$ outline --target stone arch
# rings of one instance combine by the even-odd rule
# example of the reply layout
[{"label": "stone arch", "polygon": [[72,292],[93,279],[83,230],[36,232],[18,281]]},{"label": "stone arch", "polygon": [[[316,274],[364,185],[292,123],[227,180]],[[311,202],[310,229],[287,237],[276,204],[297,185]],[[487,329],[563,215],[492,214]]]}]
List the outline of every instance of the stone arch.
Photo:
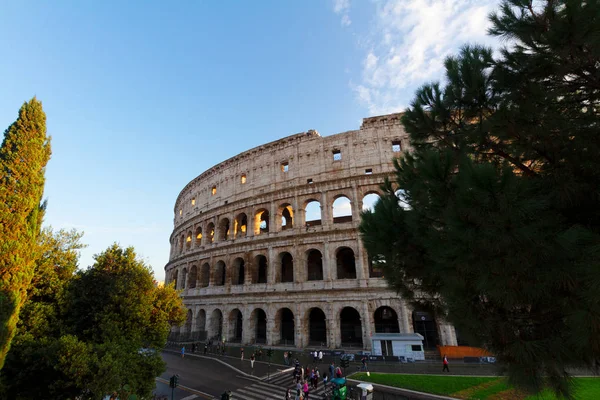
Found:
[{"label": "stone arch", "polygon": [[250,317],[250,321],[249,328],[252,333],[254,343],[266,343],[267,333],[267,316],[265,311],[261,308],[255,308],[252,312]]},{"label": "stone arch", "polygon": [[202,265],[200,273],[200,283],[201,287],[208,287],[210,283],[210,266],[208,262],[207,262]]},{"label": "stone arch", "polygon": [[354,307],[344,307],[339,314],[340,321],[341,347],[351,347],[355,346],[362,347],[363,345],[362,324],[360,314]]},{"label": "stone arch", "polygon": [[182,273],[182,289],[186,289],[187,287],[187,268],[183,268]]},{"label": "stone arch", "polygon": [[191,289],[192,288],[196,288],[197,284],[197,276],[198,278],[197,271],[197,266],[193,265],[190,269],[188,278],[188,282],[187,287]]},{"label": "stone arch", "polygon": [[374,311],[374,317],[375,333],[400,333],[400,328],[398,320],[398,316],[394,309],[388,306],[381,306]]},{"label": "stone arch", "polygon": [[268,279],[268,261],[266,255],[259,254],[254,257],[252,272],[252,283],[267,283]]},{"label": "stone arch", "polygon": [[186,246],[186,250],[190,250],[191,249],[192,241],[192,231],[188,231],[185,241],[186,241],[185,246]]},{"label": "stone arch", "polygon": [[209,331],[209,337],[220,341],[223,335],[223,330],[222,332],[223,324],[223,315],[220,309],[214,309],[211,314],[210,324]]},{"label": "stone arch", "polygon": [[263,208],[257,210],[254,217],[254,235],[259,235],[263,233],[268,233],[270,228],[269,223],[269,211]]},{"label": "stone arch", "polygon": [[245,266],[245,262],[243,258],[239,257],[234,260],[232,265],[231,284],[234,285],[243,285],[245,282],[245,273],[246,275]]},{"label": "stone arch", "polygon": [[186,321],[183,328],[183,331],[187,334],[191,333],[192,329],[192,325],[193,315],[192,311],[189,309],[188,308],[186,319]]},{"label": "stone arch", "polygon": [[214,277],[213,281],[216,286],[221,286],[225,285],[226,279],[226,266],[224,261],[220,260],[216,263],[216,264],[214,272]]},{"label": "stone arch", "polygon": [[196,323],[196,330],[200,332],[204,332],[206,329],[206,312],[204,309],[200,309],[197,314]]},{"label": "stone arch", "polygon": [[357,279],[356,267],[356,263],[354,251],[348,247],[339,247],[336,252],[336,265],[337,279]]},{"label": "stone arch", "polygon": [[385,275],[383,269],[385,265],[386,261],[384,256],[380,254],[377,254],[369,257],[368,261],[369,265],[369,278],[381,278]]},{"label": "stone arch", "polygon": [[311,249],[306,252],[307,258],[306,270],[307,272],[307,280],[310,281],[319,280],[323,280],[323,259],[322,254],[319,250],[315,249]]},{"label": "stone arch", "polygon": [[304,207],[305,213],[305,222],[307,227],[312,226],[317,226],[322,224],[322,219],[321,206],[319,201],[314,199],[308,199],[305,203]]},{"label": "stone arch", "polygon": [[178,239],[178,246],[180,254],[182,251],[183,253],[183,246],[185,239],[184,235],[181,235]]},{"label": "stone arch", "polygon": [[323,346],[327,344],[327,333],[326,316],[322,309],[318,307],[311,307],[307,312],[305,321],[308,328],[308,346]]},{"label": "stone arch", "polygon": [[240,343],[242,342],[243,332],[243,316],[241,311],[237,307],[229,313],[228,322],[229,320],[229,330],[227,339],[229,342]]},{"label": "stone arch", "polygon": [[198,226],[195,231],[195,244],[196,246],[200,246],[202,243],[202,227],[200,226]]},{"label": "stone arch", "polygon": [[439,338],[438,327],[434,316],[432,313],[422,310],[415,310],[412,314],[413,328],[415,333],[420,333],[423,337],[423,346],[427,349],[435,349],[439,342]]},{"label": "stone arch", "polygon": [[172,270],[171,278],[171,282],[174,282],[174,288],[177,289],[178,289],[178,271],[176,268],[173,272]]},{"label": "stone arch", "polygon": [[292,206],[288,203],[283,203],[279,208],[277,214],[277,225],[280,230],[285,230],[294,228],[293,227],[294,213]]},{"label": "stone arch", "polygon": [[247,235],[248,223],[248,219],[246,214],[244,213],[240,213],[235,217],[234,222],[234,234],[236,238],[240,237],[244,237]]},{"label": "stone arch", "polygon": [[294,282],[294,264],[292,255],[288,252],[283,252],[279,254],[279,263],[280,267],[278,272],[277,270],[277,277],[276,281],[284,283],[289,282]]},{"label": "stone arch", "polygon": [[285,307],[280,309],[279,309],[275,315],[274,339],[274,343],[286,346],[293,346],[295,343],[295,329],[294,314],[289,308]]},{"label": "stone arch", "polygon": [[332,209],[333,223],[344,223],[352,221],[352,205],[350,200],[347,196],[343,195],[337,195],[332,205]]},{"label": "stone arch", "polygon": [[362,205],[361,204],[362,210],[362,211],[371,210],[369,211],[374,211],[374,207],[377,202],[378,200],[379,202],[380,197],[379,193],[375,191],[368,191],[364,196],[361,201]]},{"label": "stone arch", "polygon": [[215,226],[213,222],[210,222],[207,226],[207,231],[206,229],[208,243],[214,243],[215,239]]},{"label": "stone arch", "polygon": [[221,218],[219,222],[219,235],[218,240],[221,241],[225,241],[229,239],[230,235],[230,222],[228,218]]}]

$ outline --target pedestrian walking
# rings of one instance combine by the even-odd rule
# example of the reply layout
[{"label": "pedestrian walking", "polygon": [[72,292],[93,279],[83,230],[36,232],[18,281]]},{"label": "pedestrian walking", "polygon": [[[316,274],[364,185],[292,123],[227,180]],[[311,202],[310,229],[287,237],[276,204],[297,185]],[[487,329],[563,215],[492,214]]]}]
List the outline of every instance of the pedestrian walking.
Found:
[{"label": "pedestrian walking", "polygon": [[320,377],[320,373],[318,369],[316,369],[315,372],[315,382],[314,387],[316,391],[318,389],[318,385]]},{"label": "pedestrian walking", "polygon": [[321,363],[323,358],[323,353],[320,349],[319,351],[318,354],[318,359],[319,363]]},{"label": "pedestrian walking", "polygon": [[242,347],[240,351],[241,355],[241,360],[245,359],[244,358],[244,348]]},{"label": "pedestrian walking", "polygon": [[292,397],[291,390],[289,389],[287,389],[286,394],[284,400],[293,400]]},{"label": "pedestrian walking", "polygon": [[367,371],[367,360],[365,356],[363,356],[361,360],[362,366],[361,370],[366,371]]},{"label": "pedestrian walking", "polygon": [[329,367],[329,376],[332,377],[334,376],[334,372],[335,368],[334,362],[331,362],[330,366]]},{"label": "pedestrian walking", "polygon": [[208,350],[208,346],[206,343],[204,346],[204,355],[206,355]]},{"label": "pedestrian walking", "polygon": [[305,380],[303,386],[304,400],[308,400],[309,398],[309,387],[308,382],[309,381]]},{"label": "pedestrian walking", "polygon": [[184,345],[181,349],[181,357],[184,358],[185,354],[185,347]]},{"label": "pedestrian walking", "polygon": [[254,364],[255,360],[255,356],[253,353],[250,358],[251,368],[253,369]]},{"label": "pedestrian walking", "polygon": [[442,372],[446,372],[444,371],[450,372],[449,370],[448,363],[449,365],[448,360],[446,355],[444,355],[443,358],[443,368]]},{"label": "pedestrian walking", "polygon": [[313,357],[313,364],[315,364],[318,358],[318,352],[316,350],[312,353],[311,353]]},{"label": "pedestrian walking", "polygon": [[286,350],[283,355],[284,357],[284,363],[285,365],[289,365],[288,353]]}]

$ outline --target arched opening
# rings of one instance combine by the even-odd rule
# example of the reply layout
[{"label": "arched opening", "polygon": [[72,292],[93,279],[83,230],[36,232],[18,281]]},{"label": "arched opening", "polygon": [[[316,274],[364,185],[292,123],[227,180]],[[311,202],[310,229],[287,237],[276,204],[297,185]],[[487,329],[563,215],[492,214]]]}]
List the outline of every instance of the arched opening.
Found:
[{"label": "arched opening", "polygon": [[196,246],[200,246],[202,242],[202,228],[200,227],[198,227],[195,232],[195,244]]},{"label": "arched opening", "polygon": [[281,266],[280,277],[280,282],[294,282],[293,258],[291,254],[286,252],[280,254],[280,262]]},{"label": "arched opening", "polygon": [[201,268],[200,279],[200,283],[201,287],[208,287],[210,282],[210,266],[208,263],[204,263]]},{"label": "arched opening", "polygon": [[263,309],[257,308],[252,313],[251,320],[254,326],[255,343],[266,343],[267,321],[266,314]]},{"label": "arched opening", "polygon": [[196,288],[197,284],[197,268],[194,264],[194,266],[192,266],[189,273],[188,282],[188,288]]},{"label": "arched opening", "polygon": [[319,308],[312,308],[309,312],[309,319],[308,323],[309,327],[309,345],[324,346],[327,344],[327,339],[326,318],[324,312]]},{"label": "arched opening", "polygon": [[258,255],[254,258],[252,279],[252,283],[267,283],[267,260],[266,256],[262,255]]},{"label": "arched opening", "polygon": [[347,247],[343,247],[338,250],[336,254],[337,274],[337,279],[356,279],[356,273],[355,256],[353,250]]},{"label": "arched opening", "polygon": [[193,314],[191,310],[188,310],[187,312],[186,321],[184,327],[184,331],[186,334],[190,334],[192,329],[192,324]]},{"label": "arched opening", "polygon": [[234,227],[235,237],[245,237],[247,234],[247,226],[248,222],[247,217],[245,213],[241,213],[235,218],[234,223]]},{"label": "arched opening", "polygon": [[362,210],[365,211],[369,210],[373,213],[375,205],[380,198],[379,194],[375,193],[368,193],[363,197],[362,202]]},{"label": "arched opening", "polygon": [[185,239],[183,235],[178,239],[178,244],[179,252],[181,253],[183,250],[183,246]]},{"label": "arched opening", "polygon": [[435,349],[439,343],[437,325],[434,317],[431,313],[423,311],[413,311],[413,328],[415,333],[420,333],[423,337],[423,344],[424,348],[429,349]]},{"label": "arched opening", "polygon": [[269,213],[266,209],[261,209],[256,212],[255,216],[254,233],[256,235],[260,235],[260,234],[269,232]]},{"label": "arched opening", "polygon": [[387,306],[382,306],[377,309],[374,314],[374,318],[375,330],[376,333],[400,333],[398,317],[395,311],[391,308]]},{"label": "arched opening", "polygon": [[222,218],[219,223],[219,239],[217,240],[224,241],[229,239],[230,229],[230,222],[228,218]]},{"label": "arched opening", "polygon": [[319,280],[323,280],[323,272],[322,255],[319,250],[312,249],[308,252],[307,259],[307,280],[310,281]]},{"label": "arched opening", "polygon": [[352,214],[351,203],[349,199],[345,196],[337,197],[333,203],[333,223],[344,223],[352,221]]},{"label": "arched opening", "polygon": [[232,284],[235,285],[243,285],[245,281],[245,263],[243,259],[241,258],[236,258],[233,263],[232,268],[233,266],[232,273]]},{"label": "arched opening", "polygon": [[281,217],[280,224],[281,230],[284,230],[293,228],[293,209],[291,205],[286,203],[281,206],[279,210],[279,214]]},{"label": "arched opening", "polygon": [[205,310],[201,309],[198,313],[197,315],[197,319],[196,323],[197,329],[200,333],[200,337],[203,337],[203,333],[206,329],[206,314]]},{"label": "arched opening", "polygon": [[193,232],[189,231],[186,237],[186,250],[190,250],[191,249],[192,239],[192,233]]},{"label": "arched opening", "polygon": [[207,227],[208,239],[209,243],[214,243],[215,239],[215,226],[213,222],[209,223]]},{"label": "arched opening", "polygon": [[229,332],[228,339],[230,342],[241,343],[242,339],[243,329],[243,318],[242,314],[240,310],[236,308],[230,312],[229,317]]},{"label": "arched opening", "polygon": [[184,268],[182,271],[182,289],[186,289],[187,279],[187,268]]},{"label": "arched opening", "polygon": [[346,346],[350,347],[355,346],[362,347],[363,343],[362,334],[362,328],[360,315],[357,310],[351,307],[344,307],[340,314],[340,326],[342,346]]},{"label": "arched opening", "polygon": [[171,282],[175,283],[174,284],[174,288],[176,289],[180,289],[178,287],[178,270],[176,270],[172,272],[171,278]]},{"label": "arched opening", "polygon": [[311,199],[307,203],[305,207],[305,222],[307,227],[313,226],[317,226],[322,224],[321,217],[321,207],[319,201]]},{"label": "arched opening", "polygon": [[288,308],[282,308],[277,312],[276,317],[276,332],[280,334],[279,344],[289,346],[294,345],[295,336],[294,317],[293,312]]},{"label": "arched opening", "polygon": [[215,276],[214,277],[214,282],[216,286],[221,286],[225,285],[226,273],[226,266],[224,262],[222,261],[218,261],[214,272]]},{"label": "arched opening", "polygon": [[211,315],[210,326],[209,337],[216,340],[221,340],[223,336],[222,325],[223,327],[223,315],[219,309],[215,309]]},{"label": "arched opening", "polygon": [[380,254],[376,254],[376,255],[369,257],[369,278],[380,278],[384,276],[384,269],[386,261],[384,256]]}]

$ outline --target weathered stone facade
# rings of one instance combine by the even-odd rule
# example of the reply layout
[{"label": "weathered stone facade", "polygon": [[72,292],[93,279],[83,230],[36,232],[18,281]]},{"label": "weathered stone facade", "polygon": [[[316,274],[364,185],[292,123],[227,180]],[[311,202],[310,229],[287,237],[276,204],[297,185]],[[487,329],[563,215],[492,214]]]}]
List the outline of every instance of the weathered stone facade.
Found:
[{"label": "weathered stone facade", "polygon": [[[408,138],[399,121],[399,113],[364,119],[361,129],[324,137],[313,131],[296,134],[249,150],[218,164],[191,181],[180,193],[175,204],[174,230],[170,238],[171,248],[170,261],[165,267],[167,282],[175,281],[188,310],[188,321],[181,329],[182,333],[207,331],[208,336],[246,343],[262,342],[271,345],[292,345],[299,347],[322,345],[332,348],[354,346],[371,347],[370,336],[377,331],[413,332],[413,313],[396,293],[388,289],[379,271],[372,268],[357,231],[364,196],[380,192],[380,183],[393,172],[392,159],[409,147]],[[453,329],[445,324],[438,330],[442,344],[457,344]],[[320,206],[320,218],[307,214],[306,209],[315,205],[315,200]],[[334,203],[342,202],[349,200],[349,210],[341,206],[334,210]]]}]

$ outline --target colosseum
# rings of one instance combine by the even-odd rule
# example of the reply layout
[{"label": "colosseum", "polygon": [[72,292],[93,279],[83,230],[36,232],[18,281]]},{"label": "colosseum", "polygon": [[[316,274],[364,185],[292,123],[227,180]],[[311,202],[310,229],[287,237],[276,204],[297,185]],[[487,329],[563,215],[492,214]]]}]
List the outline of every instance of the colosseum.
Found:
[{"label": "colosseum", "polygon": [[179,341],[215,338],[234,343],[280,346],[372,349],[371,336],[380,333],[421,333],[425,349],[439,345],[456,345],[456,335],[452,326],[421,311],[411,309],[396,293],[388,288],[380,270],[373,266],[361,242],[358,231],[361,210],[373,204],[384,178],[393,174],[393,159],[409,147],[408,138],[400,122],[399,113],[363,119],[360,129],[323,137],[313,130],[292,135],[248,150],[216,165],[189,182],[180,193],[175,204],[174,229],[170,238],[171,247],[170,260],[165,267],[167,282],[174,282],[188,310],[187,322],[173,334]]}]

